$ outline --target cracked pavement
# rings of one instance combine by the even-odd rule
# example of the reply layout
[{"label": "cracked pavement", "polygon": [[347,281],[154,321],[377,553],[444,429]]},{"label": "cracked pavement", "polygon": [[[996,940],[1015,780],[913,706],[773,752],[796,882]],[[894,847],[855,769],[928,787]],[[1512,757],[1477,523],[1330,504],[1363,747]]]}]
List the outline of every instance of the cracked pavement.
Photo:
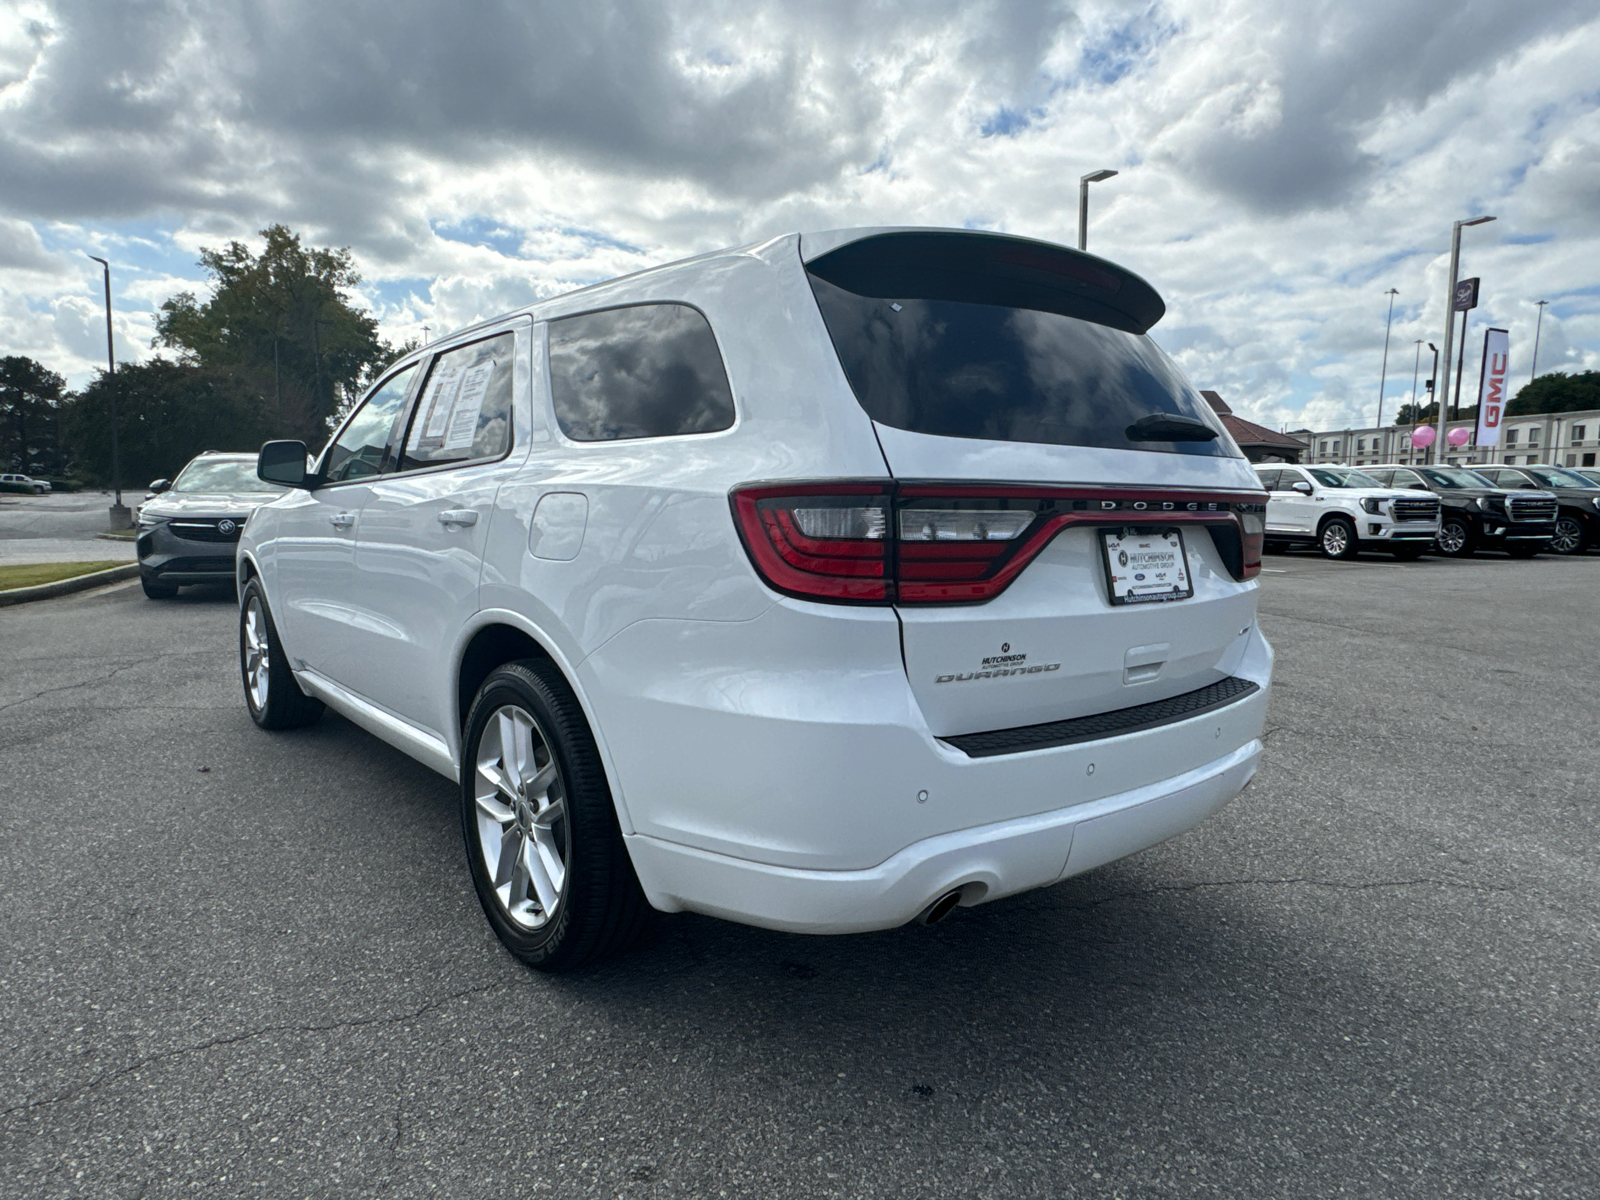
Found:
[{"label": "cracked pavement", "polygon": [[313,729],[269,736],[250,725],[239,690],[232,597],[191,588],[169,604],[146,601],[135,583],[0,611],[0,860],[5,887],[0,986],[0,1196],[924,1197],[1213,1196],[1589,1196],[1600,1194],[1596,804],[1600,558],[1330,563],[1299,554],[1268,557],[1261,622],[1280,653],[1264,770],[1239,800],[1192,834],[1054,888],[962,911],[938,926],[833,940],[780,935],[691,916],[664,918],[636,953],[583,976],[550,980],[523,970],[497,947],[465,877],[453,786],[331,714]]}]

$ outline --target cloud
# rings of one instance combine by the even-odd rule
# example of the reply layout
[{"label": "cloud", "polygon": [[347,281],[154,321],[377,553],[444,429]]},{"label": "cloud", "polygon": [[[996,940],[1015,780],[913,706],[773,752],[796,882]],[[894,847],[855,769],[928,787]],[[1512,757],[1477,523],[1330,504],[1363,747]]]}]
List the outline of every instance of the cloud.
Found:
[{"label": "cloud", "polygon": [[1324,413],[1334,425],[1371,417],[1378,400],[1387,287],[1399,288],[1386,389],[1388,409],[1412,384],[1395,358],[1441,336],[1450,221],[1483,210],[1501,217],[1464,241],[1466,273],[1485,277],[1485,305],[1473,320],[1511,328],[1514,356],[1531,340],[1532,299],[1551,298],[1540,362],[1600,365],[1600,98],[1593,81],[1600,40],[1596,0],[1553,0],[1520,8],[1495,0],[1346,1],[1287,6],[1267,0],[934,0],[914,6],[712,0],[602,0],[582,5],[479,0],[442,10],[421,0],[153,0],[115,7],[88,0],[19,0],[0,15],[0,311],[14,318],[8,337],[79,380],[96,365],[84,309],[97,287],[75,260],[85,244],[113,247],[118,312],[133,352],[146,353],[153,309],[179,287],[201,288],[196,251],[283,220],[318,243],[351,246],[366,278],[360,293],[393,339],[441,332],[533,299],[677,257],[795,229],[902,223],[994,228],[1073,243],[1078,175],[1102,166],[1122,173],[1092,190],[1091,245],[1155,281],[1170,303],[1156,336],[1203,385],[1219,387],[1238,411],[1275,426]]}]

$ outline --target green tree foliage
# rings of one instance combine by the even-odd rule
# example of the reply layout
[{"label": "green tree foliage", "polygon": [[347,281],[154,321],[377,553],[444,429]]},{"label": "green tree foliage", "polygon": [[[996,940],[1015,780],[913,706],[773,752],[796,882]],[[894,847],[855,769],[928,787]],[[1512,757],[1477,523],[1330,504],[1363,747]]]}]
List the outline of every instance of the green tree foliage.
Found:
[{"label": "green tree foliage", "polygon": [[64,378],[30,358],[8,355],[0,359],[0,462],[6,470],[43,477],[64,475],[67,466],[68,452],[64,443],[61,417],[65,386]]},{"label": "green tree foliage", "polygon": [[[236,374],[158,358],[145,363],[117,367],[116,378],[122,486],[139,487],[156,478],[171,478],[194,456],[203,450],[254,451],[273,436],[275,418],[261,398],[251,393]],[[110,398],[104,371],[82,392],[72,398],[67,416],[68,436],[80,455],[80,471],[97,482],[110,482],[112,465]]]},{"label": "green tree foliage", "polygon": [[1521,416],[1544,413],[1556,413],[1600,409],[1600,371],[1587,371],[1572,375],[1562,372],[1548,373],[1523,386],[1507,407],[1507,416]]},{"label": "green tree foliage", "polygon": [[308,248],[286,226],[277,223],[260,232],[266,243],[259,256],[237,240],[221,250],[202,248],[200,262],[216,284],[212,297],[203,303],[187,291],[164,302],[157,317],[154,345],[178,350],[182,365],[207,369],[215,386],[218,373],[229,375],[268,404],[276,431],[319,445],[327,436],[329,420],[349,405],[378,371],[400,353],[378,336],[376,319],[349,304],[349,290],[361,282],[348,249]]}]

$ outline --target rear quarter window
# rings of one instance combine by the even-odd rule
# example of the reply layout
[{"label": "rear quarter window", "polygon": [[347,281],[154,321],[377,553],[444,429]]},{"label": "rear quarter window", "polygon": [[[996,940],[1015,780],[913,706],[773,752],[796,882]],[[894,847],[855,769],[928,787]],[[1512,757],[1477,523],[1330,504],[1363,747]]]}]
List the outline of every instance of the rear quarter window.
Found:
[{"label": "rear quarter window", "polygon": [[554,410],[562,432],[575,441],[587,442],[648,438],[717,432],[731,427],[736,416],[731,389],[715,337],[704,315],[686,304],[664,303],[631,306],[553,320],[549,325],[549,359]]}]

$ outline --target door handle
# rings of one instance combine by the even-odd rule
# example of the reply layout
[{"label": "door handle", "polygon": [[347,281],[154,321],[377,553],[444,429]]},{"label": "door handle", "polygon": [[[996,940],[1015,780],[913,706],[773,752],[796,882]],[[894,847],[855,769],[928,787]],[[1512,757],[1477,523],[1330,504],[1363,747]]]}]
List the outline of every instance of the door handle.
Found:
[{"label": "door handle", "polygon": [[341,529],[347,529],[353,525],[355,520],[355,515],[348,511],[329,516],[330,523],[335,527]]},{"label": "door handle", "polygon": [[470,509],[461,509],[459,510],[445,510],[438,513],[437,518],[440,523],[447,525],[471,526],[476,524],[478,517],[477,511]]}]

